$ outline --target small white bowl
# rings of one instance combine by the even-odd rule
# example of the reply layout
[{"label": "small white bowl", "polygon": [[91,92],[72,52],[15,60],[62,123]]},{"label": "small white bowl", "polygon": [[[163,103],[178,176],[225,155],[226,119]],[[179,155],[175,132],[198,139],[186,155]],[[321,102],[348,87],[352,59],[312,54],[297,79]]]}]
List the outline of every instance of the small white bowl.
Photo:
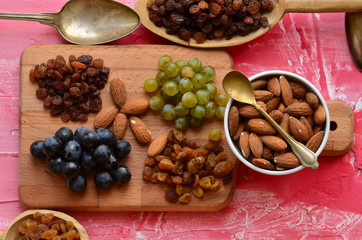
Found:
[{"label": "small white bowl", "polygon": [[[325,109],[326,117],[324,132],[324,137],[317,151],[316,150],[316,155],[319,156],[325,146],[327,142],[330,129],[330,118],[328,108],[324,98],[321,94],[309,81],[302,77],[296,74],[285,71],[273,70],[259,73],[249,78],[251,82],[252,81],[260,79],[264,79],[266,80],[272,77],[278,77],[283,75],[290,81],[294,81],[299,83],[303,85],[310,91],[314,93],[318,96],[320,102]],[[270,175],[285,175],[289,174],[294,173],[303,169],[304,168],[303,164],[295,168],[284,170],[268,170],[258,167],[254,165],[247,159],[242,155],[240,150],[235,144],[235,142],[230,135],[228,124],[229,116],[229,112],[234,100],[230,99],[227,105],[225,110],[224,121],[224,130],[227,141],[231,149],[237,158],[243,163],[250,168],[258,172]]]}]

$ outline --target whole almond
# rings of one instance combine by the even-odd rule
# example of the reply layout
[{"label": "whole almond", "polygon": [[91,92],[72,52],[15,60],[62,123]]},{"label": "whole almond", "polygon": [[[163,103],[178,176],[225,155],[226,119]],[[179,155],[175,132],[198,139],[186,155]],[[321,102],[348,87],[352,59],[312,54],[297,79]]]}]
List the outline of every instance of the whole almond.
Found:
[{"label": "whole almond", "polygon": [[228,124],[231,137],[236,132],[239,122],[239,112],[236,106],[232,106],[230,109],[229,113]]},{"label": "whole almond", "polygon": [[247,131],[243,131],[240,135],[239,140],[239,147],[244,157],[248,158],[250,154],[249,139],[249,133]]},{"label": "whole almond", "polygon": [[272,163],[265,159],[261,158],[253,158],[252,161],[253,164],[258,167],[269,170],[275,170],[275,167]]},{"label": "whole almond", "polygon": [[265,146],[264,145],[263,150],[262,158],[271,160],[272,159],[274,158],[273,153],[273,152],[269,147]]},{"label": "whole almond", "polygon": [[279,125],[281,121],[283,116],[283,113],[278,110],[274,110],[269,113],[270,117],[272,117]]},{"label": "whole almond", "polygon": [[254,96],[257,102],[258,101],[266,102],[268,101],[274,96],[272,92],[265,90],[254,90]]},{"label": "whole almond", "polygon": [[306,145],[307,148],[314,152],[316,152],[318,149],[323,139],[324,135],[324,131],[320,131],[311,138],[309,140]]},{"label": "whole almond", "polygon": [[300,122],[297,118],[291,116],[289,120],[289,128],[291,133],[296,140],[302,142],[306,141],[308,138],[308,131],[304,125],[304,124]]},{"label": "whole almond", "polygon": [[248,127],[254,132],[258,134],[264,135],[268,135],[275,134],[276,132],[275,128],[267,121],[263,119],[259,118],[253,118],[255,119],[250,119],[248,122]]},{"label": "whole almond", "polygon": [[320,103],[319,105],[315,111],[313,115],[314,120],[316,124],[322,125],[325,121],[326,117],[326,113],[324,108]]},{"label": "whole almond", "polygon": [[267,83],[267,89],[276,96],[280,96],[281,91],[280,86],[280,84],[278,78],[274,77],[272,78],[270,78]]},{"label": "whole almond", "polygon": [[[254,106],[250,105],[245,105],[240,108],[239,111],[240,116],[248,118],[254,118],[261,117],[262,115]],[[264,102],[258,101],[257,100],[257,104],[263,108],[265,111],[266,109],[266,104]]]},{"label": "whole almond", "polygon": [[118,113],[115,118],[113,124],[113,132],[117,139],[123,139],[125,132],[127,128],[128,119],[127,118],[123,113]]},{"label": "whole almond", "polygon": [[236,131],[235,132],[232,137],[234,140],[238,140],[240,136],[240,135],[244,130],[245,126],[244,123],[240,122],[238,126]]},{"label": "whole almond", "polygon": [[266,146],[275,151],[281,152],[285,150],[287,148],[287,144],[283,139],[276,136],[270,135],[260,136],[261,141],[266,145]]},{"label": "whole almond", "polygon": [[281,93],[284,104],[287,106],[291,105],[293,102],[293,94],[291,88],[291,87],[288,80],[283,75],[279,77],[279,81],[281,89]]},{"label": "whole almond", "polygon": [[150,142],[152,139],[152,135],[150,131],[146,125],[144,124],[142,120],[135,116],[131,116],[130,119],[130,126],[133,133],[137,141],[142,144],[146,144]]},{"label": "whole almond", "polygon": [[153,157],[160,154],[164,149],[167,143],[167,134],[163,134],[154,139],[149,146],[148,151],[148,155],[151,157]]},{"label": "whole almond", "polygon": [[285,103],[280,103],[277,108],[277,110],[281,111],[284,115],[284,113],[286,108],[284,104]]},{"label": "whole almond", "polygon": [[308,104],[314,109],[316,109],[317,108],[319,104],[319,100],[316,94],[315,94],[311,92],[307,92],[306,95],[305,99]]},{"label": "whole almond", "polygon": [[313,130],[308,120],[303,116],[300,119],[301,123],[305,126],[308,132],[308,139],[310,139],[313,135]]},{"label": "whole almond", "polygon": [[289,121],[290,115],[288,113],[284,113],[281,121],[280,125],[288,134],[290,133],[289,128]]},{"label": "whole almond", "polygon": [[254,90],[257,90],[264,89],[267,84],[267,81],[265,80],[259,79],[261,80],[256,80],[251,82],[251,84]]},{"label": "whole almond", "polygon": [[300,99],[301,99],[305,98],[307,91],[307,90],[302,84],[295,82],[291,82],[293,81],[289,82],[290,84],[291,89],[293,94],[293,97]]},{"label": "whole almond", "polygon": [[249,145],[251,150],[255,157],[260,158],[262,156],[263,150],[263,145],[258,135],[257,135],[253,132],[251,132],[249,138]]},{"label": "whole almond", "polygon": [[126,102],[127,96],[127,92],[125,83],[119,78],[115,78],[110,81],[110,92],[113,99],[113,100],[117,106],[121,108]]},{"label": "whole almond", "polygon": [[295,154],[291,152],[287,152],[279,155],[274,158],[274,162],[278,165],[277,166],[284,168],[293,168],[297,167],[301,164],[299,160]]},{"label": "whole almond", "polygon": [[118,113],[119,110],[118,107],[114,106],[109,106],[107,107],[103,107],[101,110],[95,117],[93,124],[96,129],[101,128],[106,128],[111,125],[111,124],[115,118]]},{"label": "whole almond", "polygon": [[148,100],[146,99],[140,98],[129,101],[127,101],[124,105],[121,110],[121,114],[122,113],[129,116],[140,115],[144,113],[148,110]]},{"label": "whole almond", "polygon": [[285,109],[285,113],[286,112],[290,115],[298,118],[302,116],[309,116],[313,114],[313,109],[306,103],[302,103],[298,102],[290,105]]},{"label": "whole almond", "polygon": [[266,110],[268,113],[272,111],[273,110],[277,109],[277,108],[279,105],[281,100],[280,97],[274,97],[270,99],[266,104]]}]

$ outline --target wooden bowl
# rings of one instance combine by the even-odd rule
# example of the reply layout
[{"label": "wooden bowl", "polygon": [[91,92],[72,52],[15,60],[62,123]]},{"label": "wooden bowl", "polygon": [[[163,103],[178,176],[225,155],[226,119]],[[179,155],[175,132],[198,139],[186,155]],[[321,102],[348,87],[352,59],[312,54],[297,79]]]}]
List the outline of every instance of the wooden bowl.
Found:
[{"label": "wooden bowl", "polygon": [[197,43],[194,39],[190,39],[190,41],[185,41],[174,35],[167,34],[164,27],[157,27],[149,18],[149,13],[147,7],[147,2],[153,0],[136,0],[135,9],[141,19],[141,23],[148,29],[154,33],[173,42],[183,45],[188,46],[202,48],[211,48],[228,47],[243,44],[255,39],[265,33],[271,28],[278,23],[285,13],[298,12],[306,13],[329,12],[355,12],[362,11],[362,1],[358,0],[349,0],[348,4],[342,0],[321,0],[317,1],[313,0],[306,0],[302,1],[294,0],[272,0],[274,6],[272,11],[262,14],[268,18],[269,25],[265,28],[261,28],[256,31],[252,32],[245,36],[235,36],[229,40],[223,39],[207,40],[203,43]]},{"label": "wooden bowl", "polygon": [[32,218],[32,216],[35,212],[39,212],[44,214],[47,213],[53,213],[55,219],[56,218],[61,219],[67,221],[72,221],[74,224],[75,228],[80,234],[80,239],[83,240],[89,240],[88,234],[86,232],[82,225],[76,220],[70,216],[64,213],[56,211],[49,210],[45,210],[35,209],[33,210],[28,210],[22,213],[14,219],[10,225],[3,231],[5,232],[0,233],[0,239],[7,240],[12,240],[16,238],[19,234],[18,229],[18,227],[21,223],[22,222],[27,219]]}]

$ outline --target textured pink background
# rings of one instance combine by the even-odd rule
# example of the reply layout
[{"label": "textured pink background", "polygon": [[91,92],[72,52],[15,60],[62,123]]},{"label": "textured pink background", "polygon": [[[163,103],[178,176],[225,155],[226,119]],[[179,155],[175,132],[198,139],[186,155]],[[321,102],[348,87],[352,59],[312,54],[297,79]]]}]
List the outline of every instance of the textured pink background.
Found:
[{"label": "textured pink background", "polygon": [[[286,14],[276,26],[260,38],[244,45],[228,48],[237,68],[249,76],[265,70],[279,69],[294,72],[310,80],[322,93],[326,99],[339,99],[347,102],[353,109],[355,116],[355,144],[351,152],[342,157],[320,158],[320,167],[317,171],[306,169],[292,175],[276,177],[263,175],[241,166],[240,173],[234,196],[229,206],[218,212],[209,213],[141,212],[66,212],[78,220],[84,226],[92,239],[112,240],[117,239],[240,239],[314,239],[320,237],[324,239],[362,239],[362,233],[362,129],[362,74],[355,68],[349,53],[345,35],[344,13],[324,14]],[[22,51],[27,47],[34,44],[66,44],[54,28],[34,22],[0,20],[0,190],[0,230],[6,228],[14,218],[24,210],[19,203],[17,184],[19,121],[19,61]],[[0,12],[13,12],[34,13],[58,11],[65,2],[58,0],[20,0],[14,1],[0,0]],[[137,31],[125,38],[110,44],[172,44],[156,36],[141,26]],[[134,0],[123,0],[128,5],[134,7]]]}]

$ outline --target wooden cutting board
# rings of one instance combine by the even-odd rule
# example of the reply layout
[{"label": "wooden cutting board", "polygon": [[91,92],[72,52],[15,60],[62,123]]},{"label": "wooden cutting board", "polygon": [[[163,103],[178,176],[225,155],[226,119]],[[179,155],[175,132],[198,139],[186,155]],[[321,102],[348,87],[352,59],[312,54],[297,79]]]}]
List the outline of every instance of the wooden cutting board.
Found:
[{"label": "wooden cutting board", "polygon": [[[215,82],[221,92],[221,81],[224,75],[233,68],[233,61],[225,50],[203,50],[167,45],[78,46],[72,45],[34,45],[25,50],[21,58],[21,107],[19,183],[20,200],[26,208],[41,208],[116,211],[139,211],[143,210],[158,211],[216,211],[226,206],[232,195],[237,178],[237,171],[239,162],[232,154],[224,138],[221,143],[227,151],[229,159],[233,159],[236,163],[231,182],[222,186],[218,191],[208,194],[202,199],[193,198],[189,204],[170,204],[164,199],[165,185],[145,183],[142,178],[143,162],[147,155],[147,146],[141,146],[135,140],[129,126],[124,139],[132,144],[132,151],[123,163],[129,167],[132,173],[132,179],[128,184],[121,186],[114,184],[110,190],[97,190],[94,185],[92,176],[88,178],[88,186],[82,194],[74,193],[67,189],[65,180],[61,175],[57,175],[48,171],[46,161],[40,161],[32,158],[29,152],[29,146],[33,141],[54,135],[55,131],[64,125],[74,130],[78,127],[83,126],[92,128],[94,114],[89,115],[89,120],[84,123],[63,123],[59,118],[51,117],[48,111],[43,109],[42,102],[36,98],[35,93],[37,86],[29,80],[29,71],[35,65],[45,62],[49,59],[61,55],[67,59],[69,55],[79,56],[83,54],[91,55],[95,58],[103,58],[105,66],[111,68],[110,79],[118,77],[126,81],[129,100],[141,97],[151,97],[143,89],[143,80],[155,76],[157,72],[157,61],[160,56],[168,54],[176,60],[181,59],[187,60],[193,57],[199,57],[204,64],[208,64],[216,68],[217,76]],[[156,113],[151,111],[140,117],[151,130],[154,138],[162,134],[168,133],[173,127],[171,123],[165,121]],[[206,123],[202,129],[187,131],[187,137],[202,143],[207,143],[209,127],[215,127],[224,128],[221,120],[214,120]],[[102,91],[103,106],[113,105],[108,84]]]},{"label": "wooden cutting board", "polygon": [[[87,189],[82,194],[74,193],[67,189],[64,177],[49,172],[46,162],[33,159],[29,152],[29,146],[33,141],[54,135],[55,131],[64,125],[74,130],[81,126],[92,128],[92,123],[95,115],[89,115],[89,120],[84,123],[64,123],[58,118],[51,117],[48,111],[43,109],[42,102],[36,98],[35,93],[37,86],[29,81],[29,72],[32,67],[58,55],[62,55],[66,58],[70,55],[79,56],[86,53],[96,58],[103,58],[105,63],[111,70],[110,79],[118,77],[125,80],[128,92],[128,99],[133,99],[141,97],[151,97],[143,89],[143,80],[155,76],[157,72],[157,59],[164,54],[169,54],[175,59],[189,59],[196,56],[202,60],[203,64],[208,64],[215,67],[217,74],[215,82],[220,92],[222,77],[233,68],[233,61],[226,51],[221,49],[203,50],[170,45],[141,45],[99,46],[53,45],[34,45],[25,50],[21,58],[21,98],[20,127],[19,172],[19,190],[20,200],[26,208],[45,208],[75,210],[130,211],[216,211],[225,207],[231,198],[237,179],[237,174],[239,162],[228,147],[224,136],[221,143],[228,153],[228,158],[236,162],[230,183],[221,186],[218,191],[208,194],[202,199],[193,198],[189,204],[169,204],[163,196],[167,186],[158,184],[145,183],[142,178],[143,161],[147,156],[147,146],[138,145],[129,127],[124,138],[132,144],[132,150],[129,156],[122,162],[128,166],[132,173],[132,179],[127,185],[121,186],[113,185],[111,189],[105,190],[98,190],[94,187],[93,178],[89,176]],[[327,101],[331,119],[331,130],[329,138],[322,155],[327,156],[340,156],[348,152],[353,144],[353,112],[347,104],[341,101]],[[172,124],[163,120],[156,112],[150,111],[140,118],[149,126],[154,138],[173,129]],[[213,120],[205,123],[203,128],[196,130],[188,129],[187,137],[203,144],[207,142],[209,128],[214,127],[224,128],[222,121]],[[112,105],[108,83],[101,94],[104,106]]]}]

